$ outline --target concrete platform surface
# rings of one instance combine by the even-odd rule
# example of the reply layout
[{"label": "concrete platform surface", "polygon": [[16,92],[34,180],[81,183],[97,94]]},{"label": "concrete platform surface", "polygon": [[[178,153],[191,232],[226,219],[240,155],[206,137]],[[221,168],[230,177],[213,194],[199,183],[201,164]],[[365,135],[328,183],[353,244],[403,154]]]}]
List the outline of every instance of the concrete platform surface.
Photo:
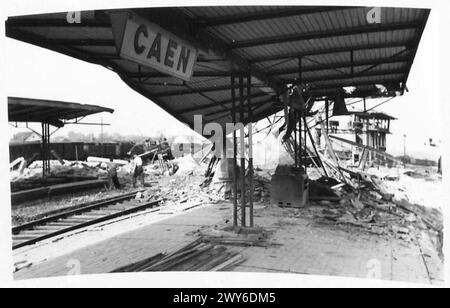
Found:
[{"label": "concrete platform surface", "polygon": [[[236,272],[260,272],[293,273],[309,275],[326,275],[387,280],[426,284],[443,284],[443,263],[429,245],[417,242],[409,243],[396,239],[365,233],[356,229],[337,228],[336,226],[319,224],[309,218],[300,216],[298,210],[258,206],[255,210],[255,223],[271,233],[268,242],[273,244],[266,247],[228,247],[233,250],[238,251],[246,258],[245,262],[232,270]],[[80,274],[94,274],[107,273],[115,269],[160,253],[174,250],[196,239],[199,230],[216,226],[221,228],[230,224],[231,212],[230,203],[202,207],[162,220],[145,223],[141,221],[142,226],[137,229],[116,235],[56,257],[50,257],[46,260],[23,269],[15,273],[15,279],[23,279],[71,275],[75,269]],[[76,235],[62,240],[66,246],[70,246],[72,242],[81,240]],[[54,243],[40,249],[50,250]],[[32,257],[33,250],[26,252]],[[152,215],[162,215],[165,213],[155,213]]]}]

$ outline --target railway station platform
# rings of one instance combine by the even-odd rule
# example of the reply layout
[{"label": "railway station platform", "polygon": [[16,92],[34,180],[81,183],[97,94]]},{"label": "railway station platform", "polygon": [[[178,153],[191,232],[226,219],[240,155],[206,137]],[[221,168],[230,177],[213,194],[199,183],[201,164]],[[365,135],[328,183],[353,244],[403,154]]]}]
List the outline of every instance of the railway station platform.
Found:
[{"label": "railway station platform", "polygon": [[[370,278],[382,280],[432,285],[443,285],[443,265],[437,254],[428,243],[406,243],[398,239],[381,237],[377,235],[345,230],[328,225],[317,224],[306,216],[294,209],[281,209],[268,206],[255,205],[255,224],[262,226],[270,234],[267,247],[226,247],[242,254],[247,260],[232,270],[236,272],[283,273],[309,275],[325,275],[358,278]],[[85,232],[61,239],[55,242],[15,252],[15,263],[21,259],[35,260],[26,267],[16,272],[14,276],[16,280],[74,275],[74,268],[82,275],[108,273],[123,266],[148,258],[161,252],[170,252],[195,240],[198,236],[199,231],[209,228],[222,228],[227,226],[232,216],[231,210],[232,206],[226,203],[199,207],[188,211],[176,213],[169,208],[157,213],[139,216],[104,226],[91,228]]]}]

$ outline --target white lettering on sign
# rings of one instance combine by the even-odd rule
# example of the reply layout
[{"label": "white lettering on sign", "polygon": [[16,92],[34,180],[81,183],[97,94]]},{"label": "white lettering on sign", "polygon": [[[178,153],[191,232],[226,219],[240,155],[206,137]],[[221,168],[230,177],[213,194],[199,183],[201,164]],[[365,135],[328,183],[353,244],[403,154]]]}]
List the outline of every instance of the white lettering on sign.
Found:
[{"label": "white lettering on sign", "polygon": [[189,81],[192,75],[194,66],[198,53],[197,49],[190,44],[156,25],[134,15],[127,21],[120,53],[121,57],[138,63],[144,66],[148,66],[164,73]]}]

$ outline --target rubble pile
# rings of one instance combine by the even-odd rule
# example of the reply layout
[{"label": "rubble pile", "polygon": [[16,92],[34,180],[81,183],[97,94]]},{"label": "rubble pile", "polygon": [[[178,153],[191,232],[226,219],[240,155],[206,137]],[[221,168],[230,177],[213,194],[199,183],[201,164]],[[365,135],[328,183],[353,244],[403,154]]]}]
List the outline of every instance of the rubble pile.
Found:
[{"label": "rubble pile", "polygon": [[442,239],[443,226],[442,213],[436,209],[431,209],[411,203],[405,199],[397,199],[396,194],[392,191],[395,186],[387,185],[374,175],[369,175],[365,173],[353,171],[353,176],[358,175],[357,179],[353,177],[350,184],[339,184],[329,188],[339,197],[335,202],[327,200],[317,201],[311,202],[311,207],[306,210],[315,218],[318,219],[323,223],[327,223],[357,227],[368,232],[382,236],[392,236],[408,242],[415,241],[418,234],[422,231],[428,231],[434,234],[438,239]]},{"label": "rubble pile", "polygon": [[64,165],[55,165],[52,169],[52,175],[57,176],[63,176],[68,177],[72,176],[79,177],[90,177],[97,178],[101,177],[106,176],[107,173],[102,163],[94,163],[82,162],[76,161],[78,162],[69,162]]},{"label": "rubble pile", "polygon": [[178,170],[176,171],[176,175],[187,176],[185,175],[196,176],[204,175],[206,170],[206,166],[197,162],[192,155],[187,155],[187,156],[180,158],[174,160],[173,163],[174,164],[178,166]]},{"label": "rubble pile", "polygon": [[50,166],[51,172],[50,177],[44,180],[42,177],[42,161],[36,161],[21,170],[14,170],[10,172],[10,179],[12,191],[24,190],[46,185],[60,184],[64,183],[82,181],[104,178],[107,176],[106,168],[102,167],[102,163],[96,162],[64,161],[64,165],[59,161],[50,161]]},{"label": "rubble pile", "polygon": [[271,175],[267,172],[262,171],[261,169],[257,169],[254,175],[254,189],[253,198],[255,202],[259,202],[263,204],[269,204],[270,202],[270,183]]},{"label": "rubble pile", "polygon": [[161,199],[165,201],[166,205],[172,204],[179,205],[201,205],[215,203],[223,200],[223,195],[212,186],[201,187],[201,185],[204,179],[203,175],[199,176],[191,175],[182,175],[177,173],[175,176],[158,176],[156,180],[148,183],[152,186],[145,190],[143,198],[153,198],[154,200]]},{"label": "rubble pile", "polygon": [[[310,201],[308,207],[300,209],[298,215],[302,217],[308,216],[316,222],[348,228],[358,228],[366,232],[384,237],[394,237],[406,242],[417,242],[425,232],[442,254],[443,232],[443,217],[441,209],[443,205],[438,203],[441,199],[440,182],[441,176],[423,168],[408,169],[400,162],[396,160],[396,167],[379,164],[373,161],[367,169],[364,163],[356,166],[353,161],[340,157],[334,150],[330,139],[322,127],[325,142],[324,146],[315,151],[317,162],[313,162],[316,168],[309,166],[308,171],[310,186]],[[294,158],[296,153],[289,151]]]}]

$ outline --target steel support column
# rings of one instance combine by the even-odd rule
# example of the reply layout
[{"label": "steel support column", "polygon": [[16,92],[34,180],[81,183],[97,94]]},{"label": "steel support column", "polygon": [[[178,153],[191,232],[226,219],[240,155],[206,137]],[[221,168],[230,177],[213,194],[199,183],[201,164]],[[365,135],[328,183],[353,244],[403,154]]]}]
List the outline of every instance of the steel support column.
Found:
[{"label": "steel support column", "polygon": [[326,117],[326,133],[329,134],[329,111],[330,103],[328,99],[325,101]]},{"label": "steel support column", "polygon": [[[302,167],[304,163],[304,154],[303,150],[302,133],[302,112],[298,111],[296,115],[296,121],[298,121],[299,129],[298,128],[298,133],[299,155],[299,167]],[[299,95],[303,96],[302,89],[303,78],[302,73],[302,57],[298,57],[298,87]],[[306,146],[305,148],[305,153],[306,151]],[[306,138],[305,141],[306,143]]]},{"label": "steel support column", "polygon": [[308,156],[307,147],[307,124],[305,116],[305,114],[303,114],[300,120],[300,122],[303,118],[304,132],[304,159],[305,173],[307,173],[307,160]]},{"label": "steel support column", "polygon": [[[242,227],[246,227],[246,183],[245,179],[246,175],[246,170],[245,147],[245,131],[241,131],[240,142],[241,150],[240,148],[241,154],[241,223]],[[243,125],[245,122],[245,109],[244,103],[245,105],[244,88],[244,80],[243,76],[239,76],[239,87],[240,109],[240,121]]]},{"label": "steel support column", "polygon": [[300,168],[303,167],[304,161],[303,145],[302,130],[302,116],[300,112],[297,112],[297,116],[296,121],[298,121],[298,135],[299,153],[299,166]]},{"label": "steel support column", "polygon": [[251,102],[251,71],[249,70],[247,78],[247,93],[248,115],[249,118],[248,123],[248,144],[249,148],[248,152],[249,178],[249,224],[252,229],[254,226],[254,218],[253,214],[254,208],[254,202],[253,198],[254,192],[254,185],[253,178],[254,174],[253,157],[253,135],[252,137],[253,114]]},{"label": "steel support column", "polygon": [[[238,183],[237,152],[237,134],[235,128],[233,131],[233,190],[233,226],[236,227],[238,226]],[[232,104],[232,121],[235,126],[236,122],[236,101],[235,78],[234,73],[232,70],[231,80],[232,90],[231,88]]]},{"label": "steel support column", "polygon": [[50,163],[49,159],[50,153],[50,125],[47,123],[42,123],[42,139],[41,152],[43,167],[43,176],[44,178],[50,175]]},{"label": "steel support column", "polygon": [[291,116],[290,119],[290,121],[294,121],[293,126],[294,124],[294,146],[295,164],[295,168],[298,168],[299,166],[298,157],[299,159],[298,150],[298,142],[297,123],[297,111],[290,111],[294,113],[293,120]]}]

